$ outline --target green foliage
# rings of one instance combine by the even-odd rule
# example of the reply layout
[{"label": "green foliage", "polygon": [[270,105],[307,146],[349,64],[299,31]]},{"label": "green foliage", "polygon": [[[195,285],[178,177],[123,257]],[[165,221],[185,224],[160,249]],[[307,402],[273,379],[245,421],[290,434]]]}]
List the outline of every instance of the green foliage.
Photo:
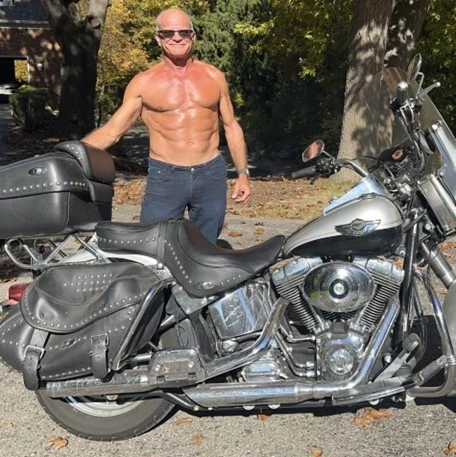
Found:
[{"label": "green foliage", "polygon": [[194,12],[204,11],[207,6],[206,0],[196,0],[179,2],[167,0],[146,0],[132,2],[125,0],[117,0],[109,7],[98,60],[98,72],[96,104],[99,124],[107,114],[114,112],[121,103],[125,87],[134,75],[146,69],[160,57],[161,52],[155,41],[155,18],[163,9],[171,7],[179,7],[187,10],[191,7]]},{"label": "green foliage", "polygon": [[[157,61],[162,54],[155,41],[155,18],[164,8],[179,7],[188,12],[192,17],[197,35],[195,57],[214,65],[224,72],[228,80],[235,109],[250,143],[250,152],[254,147],[268,155],[294,158],[305,145],[317,138],[323,138],[333,150],[337,150],[341,126],[352,14],[354,0],[144,0],[138,1],[116,0],[109,10],[100,58],[98,96],[101,113],[112,112],[119,104],[126,85],[133,75]],[[456,41],[456,29],[453,25],[456,9],[453,0],[434,0],[419,47],[424,57],[424,68],[428,82],[438,78],[444,85],[444,90],[435,90],[432,95],[439,107],[456,127],[456,61],[453,54]]]},{"label": "green foliage", "polygon": [[253,136],[268,155],[276,154],[279,148],[281,156],[294,157],[304,145],[319,136],[338,141],[343,107],[343,98],[351,8],[352,0],[335,0],[331,1],[305,0],[298,2],[285,2],[277,0],[235,0],[228,2],[214,0],[208,12],[195,19],[199,40],[195,51],[198,57],[215,65],[224,72],[230,85],[233,101],[248,136]]},{"label": "green foliage", "polygon": [[452,0],[434,0],[426,21],[421,39],[417,47],[417,51],[423,54],[423,67],[422,69],[425,74],[425,85],[439,80],[442,84],[442,88],[433,90],[431,96],[438,108],[442,113],[452,130],[456,132],[456,61],[454,52],[456,44],[456,30],[454,17],[456,17],[456,3]]},{"label": "green foliage", "polygon": [[21,127],[25,131],[31,132],[44,124],[46,116],[46,112],[45,108],[47,100],[47,90],[43,88],[39,88],[31,86],[25,85],[20,87],[17,91],[10,96],[10,101],[13,117],[17,125]]}]

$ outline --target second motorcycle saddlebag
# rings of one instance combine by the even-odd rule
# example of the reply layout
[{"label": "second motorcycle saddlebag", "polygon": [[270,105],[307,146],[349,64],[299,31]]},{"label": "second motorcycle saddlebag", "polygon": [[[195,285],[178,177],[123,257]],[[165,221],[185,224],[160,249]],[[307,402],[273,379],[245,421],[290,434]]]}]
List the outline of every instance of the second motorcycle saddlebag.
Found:
[{"label": "second motorcycle saddlebag", "polygon": [[62,153],[50,153],[17,162],[0,168],[0,238],[54,235],[71,233],[77,231],[91,231],[101,218],[97,205],[91,198],[91,190],[81,167],[77,160],[68,154]]},{"label": "second motorcycle saddlebag", "polygon": [[32,390],[38,389],[41,381],[51,381],[93,375],[103,380],[113,369],[113,360],[120,360],[129,355],[135,354],[147,345],[158,327],[163,310],[163,293],[160,280],[149,267],[127,262],[100,265],[61,266],[44,272],[28,287],[19,304],[10,311],[0,325],[0,360],[8,366],[22,373],[26,387]]}]

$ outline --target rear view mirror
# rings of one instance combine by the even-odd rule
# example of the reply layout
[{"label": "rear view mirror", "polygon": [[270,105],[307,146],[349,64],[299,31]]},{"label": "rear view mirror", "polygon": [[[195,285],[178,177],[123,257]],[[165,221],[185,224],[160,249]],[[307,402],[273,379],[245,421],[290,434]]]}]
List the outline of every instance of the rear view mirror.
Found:
[{"label": "rear view mirror", "polygon": [[421,54],[418,54],[414,56],[414,57],[410,62],[408,66],[407,73],[407,83],[409,84],[416,80],[420,72],[421,67],[422,63],[422,58]]},{"label": "rear view mirror", "polygon": [[324,150],[325,145],[323,141],[321,140],[316,140],[307,147],[302,154],[302,160],[303,162],[307,162],[316,157],[320,155]]}]

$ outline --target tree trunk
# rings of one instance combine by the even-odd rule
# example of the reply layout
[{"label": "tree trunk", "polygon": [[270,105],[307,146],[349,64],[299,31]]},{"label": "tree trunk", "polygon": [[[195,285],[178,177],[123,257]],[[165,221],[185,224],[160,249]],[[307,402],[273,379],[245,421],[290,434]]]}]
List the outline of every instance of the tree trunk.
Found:
[{"label": "tree trunk", "polygon": [[394,10],[392,17],[391,24],[389,28],[386,56],[386,64],[390,67],[397,67],[406,69],[416,46],[418,38],[422,30],[426,16],[432,0],[397,0],[397,4]]},{"label": "tree trunk", "polygon": [[62,50],[63,57],[61,70],[62,88],[59,106],[59,126],[65,136],[72,138],[79,138],[94,128],[94,105],[97,75],[97,58],[100,45],[102,32],[110,0],[90,0],[88,11],[84,19],[80,14],[74,2],[69,2],[65,0],[42,0],[42,4],[48,15],[49,21],[58,42]]},{"label": "tree trunk", "polygon": [[[352,158],[372,153],[376,143],[372,137],[377,126],[371,123],[365,108],[364,97],[368,90],[369,84],[375,75],[383,69],[390,20],[397,0],[356,0],[353,21],[352,38],[350,46],[349,61],[346,83],[343,121],[339,153],[339,157]],[[337,175],[337,180],[355,180],[355,176],[348,171],[344,170]]]}]

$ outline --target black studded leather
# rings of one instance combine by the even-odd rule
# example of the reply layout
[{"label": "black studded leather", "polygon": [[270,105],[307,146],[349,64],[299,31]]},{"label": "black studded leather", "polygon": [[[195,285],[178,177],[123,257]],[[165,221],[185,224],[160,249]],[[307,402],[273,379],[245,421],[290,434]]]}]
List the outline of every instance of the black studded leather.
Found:
[{"label": "black studded leather", "polygon": [[[26,351],[37,331],[48,334],[39,363],[37,375],[41,381],[67,379],[93,374],[94,368],[101,367],[97,376],[103,377],[111,368],[111,362],[118,352],[128,332],[132,328],[132,336],[126,349],[128,353],[123,355],[133,354],[146,345],[157,329],[164,305],[161,281],[147,267],[130,263],[100,265],[62,266],[45,272],[30,285],[19,305],[14,307],[0,324],[0,361],[21,373],[27,365],[35,362],[33,358],[26,360]],[[106,353],[98,352],[106,362],[106,370],[93,357],[95,336],[106,334]],[[154,287],[157,292],[149,303],[143,300],[146,293]],[[36,349],[27,353],[32,356]],[[34,364],[28,372],[33,372]],[[145,311],[138,315],[140,309]]]},{"label": "black studded leather", "polygon": [[[241,250],[233,250],[221,248],[210,243],[201,233],[194,224],[186,220],[171,220],[153,224],[138,224],[101,222],[97,226],[98,243],[101,249],[111,252],[131,252],[149,255],[156,258],[167,266],[179,284],[191,295],[202,298],[234,287],[257,274],[269,266],[276,260],[285,241],[285,236],[278,235],[260,244],[250,248]],[[164,232],[164,237],[158,234]]]},{"label": "black studded leather", "polygon": [[75,140],[62,142],[55,146],[55,150],[66,152],[75,158],[79,163],[84,171],[85,176],[90,180],[100,182],[107,184],[112,184],[115,177],[115,170],[114,163],[110,154],[106,151],[80,141]]}]

